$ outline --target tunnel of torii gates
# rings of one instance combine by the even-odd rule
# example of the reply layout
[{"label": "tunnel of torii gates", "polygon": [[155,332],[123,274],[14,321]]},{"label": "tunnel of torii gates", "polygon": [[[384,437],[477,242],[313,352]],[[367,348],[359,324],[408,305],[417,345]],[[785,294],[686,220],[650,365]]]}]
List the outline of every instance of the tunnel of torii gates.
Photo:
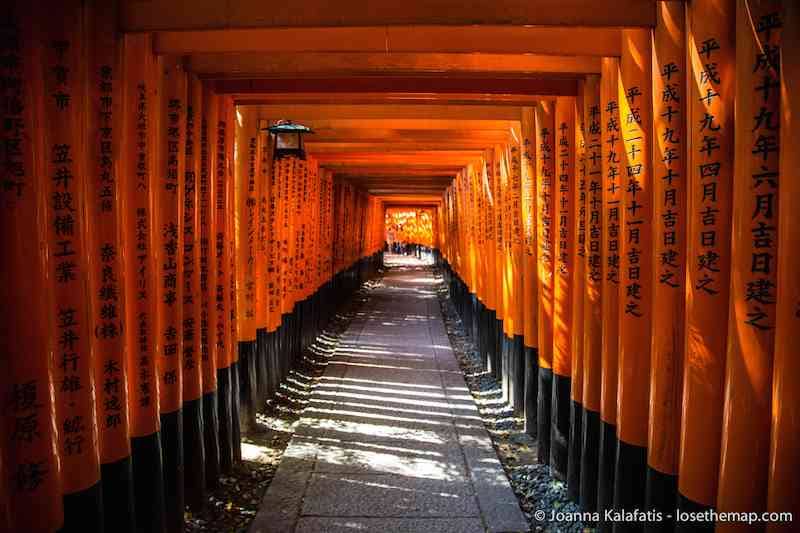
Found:
[{"label": "tunnel of torii gates", "polygon": [[[2,428],[0,473],[0,529],[7,531],[182,531],[185,505],[193,510],[240,457],[240,435],[254,425],[256,407],[275,393],[295,359],[360,283],[376,275],[385,239],[384,212],[393,206],[431,210],[434,253],[465,326],[531,435],[538,437],[539,460],[565,481],[581,508],[800,512],[800,178],[800,131],[796,118],[800,93],[800,2],[758,0],[562,0],[370,3],[299,0],[281,5],[252,1],[26,1],[4,6],[0,58],[2,101]],[[279,155],[267,126],[285,118],[310,127],[305,157]],[[718,531],[756,531],[766,526],[719,521]],[[793,523],[767,526],[769,530],[798,531]]]}]

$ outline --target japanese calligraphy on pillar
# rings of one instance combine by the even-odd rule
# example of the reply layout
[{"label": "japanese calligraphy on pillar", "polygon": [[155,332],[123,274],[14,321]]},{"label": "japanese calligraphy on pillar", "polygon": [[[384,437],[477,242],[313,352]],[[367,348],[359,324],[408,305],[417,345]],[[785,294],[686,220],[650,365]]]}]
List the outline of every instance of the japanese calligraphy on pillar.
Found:
[{"label": "japanese calligraphy on pillar", "polygon": [[91,188],[95,195],[90,201],[90,262],[92,269],[90,276],[90,287],[92,295],[92,328],[94,332],[95,378],[97,385],[97,405],[100,436],[101,463],[117,462],[130,454],[128,419],[128,388],[126,382],[123,329],[124,305],[121,274],[122,268],[118,237],[119,230],[118,187],[115,162],[119,159],[118,132],[114,128],[119,102],[114,98],[118,82],[116,36],[112,30],[113,10],[94,19],[93,44],[89,75],[90,88],[89,153]]},{"label": "japanese calligraphy on pillar", "polygon": [[188,87],[185,120],[185,139],[184,146],[185,168],[183,175],[182,224],[183,244],[182,250],[183,288],[182,294],[183,312],[181,325],[182,333],[182,361],[184,401],[196,400],[202,393],[202,376],[200,359],[202,350],[200,327],[201,323],[200,282],[199,260],[200,256],[200,230],[198,226],[199,214],[198,203],[199,193],[201,145],[197,143],[202,113],[202,86],[198,78],[192,77]]},{"label": "japanese calligraphy on pillar", "polygon": [[202,300],[199,313],[200,329],[200,345],[203,370],[203,393],[209,393],[216,390],[217,377],[215,325],[216,321],[216,306],[214,300],[214,288],[216,284],[215,252],[213,247],[215,231],[213,227],[214,217],[214,196],[216,192],[214,188],[215,148],[216,96],[206,87],[202,89],[202,106],[196,103],[196,113],[199,118],[199,176],[196,176],[198,192],[199,256],[199,288],[198,297]]},{"label": "japanese calligraphy on pillar", "polygon": [[[586,153],[585,157],[587,182],[587,196],[585,208],[588,212],[588,245],[586,249],[587,269],[586,275],[590,286],[595,286],[602,280],[602,257],[601,253],[602,219],[602,193],[603,187],[602,164],[602,150],[601,135],[602,127],[600,102],[595,97],[587,100],[588,105],[585,112],[587,118],[585,122],[586,140]],[[590,90],[598,92],[598,86],[596,82],[592,85],[586,87]],[[599,294],[599,284],[597,289]]]},{"label": "japanese calligraphy on pillar", "polygon": [[60,451],[63,473],[63,491],[67,494],[85,489],[97,482],[99,475],[94,377],[90,346],[92,329],[89,300],[85,298],[88,272],[84,209],[87,200],[85,156],[81,125],[86,113],[82,96],[84,71],[82,66],[85,41],[84,27],[80,19],[81,10],[73,4],[65,4],[58,20],[58,27],[49,30],[44,38],[45,136],[46,173],[49,183],[47,223],[48,252],[53,286],[52,300],[53,304],[54,372]]},{"label": "japanese calligraphy on pillar", "polygon": [[624,218],[623,237],[622,278],[625,290],[623,311],[625,315],[640,318],[647,313],[648,305],[646,291],[648,282],[646,268],[643,273],[643,263],[648,262],[646,246],[648,238],[647,231],[650,203],[645,187],[649,187],[646,164],[647,149],[646,144],[648,140],[643,132],[643,109],[647,104],[642,85],[637,84],[624,86],[622,95],[623,103],[620,115],[625,162],[622,166]]},{"label": "japanese calligraphy on pillar", "polygon": [[132,437],[148,436],[159,429],[159,402],[156,386],[155,338],[154,287],[155,266],[150,237],[152,221],[150,175],[153,170],[151,150],[153,146],[152,116],[155,91],[153,79],[153,59],[149,41],[145,36],[125,36],[125,142],[123,146],[125,151],[124,196],[128,203],[123,213],[126,255],[126,322],[128,357],[128,377],[133,400],[130,407]]},{"label": "japanese calligraphy on pillar", "polygon": [[778,199],[780,135],[779,129],[780,123],[780,36],[782,23],[779,2],[770,2],[754,21],[758,42],[752,68],[751,93],[742,97],[751,99],[751,133],[750,146],[751,160],[746,164],[750,175],[750,220],[748,226],[750,251],[749,272],[745,282],[745,296],[746,312],[738,318],[752,329],[760,331],[773,330],[775,325]]},{"label": "japanese calligraphy on pillar", "polygon": [[214,221],[214,251],[215,284],[214,289],[215,321],[214,327],[218,364],[218,368],[227,368],[231,362],[231,354],[227,348],[229,333],[230,311],[229,279],[228,278],[229,268],[226,264],[228,260],[228,245],[226,241],[227,221],[227,189],[229,185],[227,177],[227,157],[226,138],[228,125],[225,105],[222,98],[218,96],[216,124],[213,124],[216,136],[214,177],[214,204],[215,208]]},{"label": "japanese calligraphy on pillar", "polygon": [[181,354],[183,327],[182,321],[183,313],[182,258],[183,236],[181,232],[181,207],[184,202],[182,180],[185,170],[185,152],[184,143],[186,91],[186,74],[178,65],[165,65],[164,85],[166,90],[162,101],[161,142],[161,168],[159,173],[154,174],[153,190],[158,208],[156,232],[158,280],[156,293],[158,302],[159,365],[161,413],[170,413],[180,408],[182,403],[182,368]]},{"label": "japanese calligraphy on pillar", "polygon": [[[34,140],[37,121],[41,119],[41,52],[25,34],[38,23],[36,14],[17,4],[19,10],[7,9],[0,35],[0,76],[5,82],[0,88],[0,96],[5,104],[0,111],[0,119],[4,125],[0,132],[0,233],[4,249],[4,267],[0,273],[0,283],[4,288],[4,297],[0,304],[4,317],[4,326],[0,331],[4,360],[3,377],[0,382],[3,411],[3,443],[2,488],[7,490],[4,505],[8,505],[9,528],[21,531],[56,530],[64,524],[59,471],[55,405],[50,390],[53,371],[49,353],[50,326],[30,317],[48,315],[51,311],[43,297],[49,289],[46,279],[44,258],[38,242],[29,237],[40,219],[42,206],[39,199],[48,192],[50,178],[34,171],[37,166]],[[14,509],[32,509],[41,508],[40,512],[13,512]]]},{"label": "japanese calligraphy on pillar", "polygon": [[703,343],[687,342],[685,347],[683,396],[684,412],[693,414],[681,419],[681,442],[691,442],[692,446],[682,446],[679,458],[679,492],[693,501],[712,506],[716,503],[727,334],[727,317],[719,316],[719,309],[727,307],[729,298],[731,211],[733,193],[735,70],[735,4],[733,0],[720,3],[703,0],[688,5],[687,29],[688,57],[686,78],[690,80],[685,104],[689,136],[687,175],[686,276],[685,331],[703,339]]}]

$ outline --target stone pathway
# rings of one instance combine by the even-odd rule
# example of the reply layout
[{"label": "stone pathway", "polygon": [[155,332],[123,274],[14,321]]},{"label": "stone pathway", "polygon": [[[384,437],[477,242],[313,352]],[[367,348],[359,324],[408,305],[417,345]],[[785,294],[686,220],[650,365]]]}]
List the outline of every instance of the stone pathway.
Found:
[{"label": "stone pathway", "polygon": [[440,313],[433,274],[417,258],[386,255],[390,269],[351,324],[312,396],[250,529],[252,533],[281,532],[421,532],[460,533],[528,531],[528,526],[495,452],[453,354]]}]

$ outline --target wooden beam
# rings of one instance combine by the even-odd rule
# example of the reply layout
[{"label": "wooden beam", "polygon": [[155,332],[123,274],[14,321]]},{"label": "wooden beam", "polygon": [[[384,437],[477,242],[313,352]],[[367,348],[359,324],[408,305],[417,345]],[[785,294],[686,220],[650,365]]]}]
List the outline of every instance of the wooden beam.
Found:
[{"label": "wooden beam", "polygon": [[[441,26],[417,25],[413,26],[334,27],[215,29],[159,31],[155,35],[154,47],[157,53],[165,55],[187,55],[209,53],[258,52],[262,53],[293,52],[451,53],[535,54],[571,56],[620,56],[621,35],[618,27],[513,26],[481,25]],[[169,28],[148,28],[162,30]],[[169,23],[168,16],[163,19]]]},{"label": "wooden beam", "polygon": [[529,94],[453,93],[385,92],[301,92],[277,93],[230,93],[236,104],[253,105],[296,104],[300,103],[321,105],[336,104],[386,104],[391,103],[418,104],[476,105],[474,104],[491,105],[535,106],[538,101],[555,99],[556,95]]},{"label": "wooden beam", "polygon": [[227,94],[252,94],[287,93],[295,92],[304,93],[356,93],[360,92],[375,93],[386,92],[480,94],[554,96],[573,96],[577,94],[576,79],[541,79],[530,77],[481,78],[427,77],[382,77],[327,78],[232,79],[218,80],[214,83],[215,92]]},{"label": "wooden beam", "polygon": [[300,120],[309,121],[342,119],[375,120],[383,121],[385,119],[450,120],[455,119],[460,120],[519,121],[521,116],[519,109],[506,106],[460,106],[438,105],[401,105],[397,104],[379,105],[324,105],[290,104],[288,105],[270,105],[258,106],[257,112],[260,117],[273,118],[281,118],[285,117]]},{"label": "wooden beam", "polygon": [[376,2],[368,0],[340,0],[336,3],[325,0],[295,0],[291,2],[267,2],[256,0],[123,0],[120,7],[120,23],[124,31],[180,30],[206,28],[267,27],[310,27],[421,25],[439,24],[446,25],[498,24],[503,25],[605,26],[614,27],[653,26],[655,22],[655,0],[506,0],[499,2],[492,0],[408,0],[401,2]]},{"label": "wooden beam", "polygon": [[556,76],[565,77],[580,77],[586,74],[600,73],[600,57],[530,54],[402,53],[360,53],[356,52],[332,53],[286,53],[240,52],[229,53],[193,54],[189,60],[189,70],[199,74],[205,79],[307,77],[338,77],[380,75],[398,76],[407,75],[464,75],[488,77],[523,75],[545,78]]}]

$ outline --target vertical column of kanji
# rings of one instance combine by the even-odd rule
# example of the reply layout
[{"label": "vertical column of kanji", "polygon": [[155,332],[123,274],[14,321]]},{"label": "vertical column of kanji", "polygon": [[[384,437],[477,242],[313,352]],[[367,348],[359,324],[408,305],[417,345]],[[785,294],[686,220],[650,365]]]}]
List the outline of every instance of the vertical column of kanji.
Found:
[{"label": "vertical column of kanji", "polygon": [[[679,507],[690,512],[715,507],[717,494],[726,343],[728,322],[720,319],[720,309],[727,308],[729,297],[731,214],[734,162],[733,150],[734,136],[735,56],[735,1],[713,2],[701,0],[692,3],[688,10],[689,75],[688,116],[690,146],[687,191],[687,259],[686,336],[679,474]],[[687,530],[697,524],[678,523],[678,530]],[[706,523],[706,530],[713,530],[713,523]]]},{"label": "vertical column of kanji", "polygon": [[[485,329],[483,342],[482,355],[485,362],[486,370],[491,372],[495,364],[494,359],[494,349],[496,333],[497,315],[497,298],[495,266],[496,256],[494,252],[496,248],[495,219],[495,200],[493,194],[491,163],[490,157],[485,151],[481,161],[480,175],[481,179],[481,191],[485,201],[485,208],[481,214],[485,231],[485,247],[482,251],[485,263],[486,314],[483,327]],[[442,234],[446,239],[450,236],[442,230]],[[442,220],[441,229],[445,230],[444,220]],[[447,250],[447,240],[443,249]]]},{"label": "vertical column of kanji", "polygon": [[269,299],[272,280],[270,269],[270,240],[271,236],[270,215],[270,183],[272,172],[272,153],[271,136],[266,130],[269,124],[267,120],[258,119],[257,143],[258,207],[258,228],[256,270],[256,318],[258,353],[257,365],[258,383],[258,400],[260,404],[273,394],[269,384],[272,373],[270,366],[273,353],[271,348],[270,309]]},{"label": "vertical column of kanji", "polygon": [[557,232],[554,236],[555,251],[554,264],[553,313],[553,370],[550,463],[554,475],[565,480],[567,475],[570,422],[570,404],[572,344],[571,334],[572,326],[572,292],[574,287],[573,278],[575,258],[575,213],[574,190],[576,184],[575,173],[575,97],[557,97],[554,112],[556,133],[555,163],[556,185],[554,195],[556,202],[555,212]]},{"label": "vertical column of kanji", "polygon": [[[473,342],[477,342],[477,305],[480,288],[479,284],[478,267],[477,228],[476,223],[477,219],[476,206],[477,195],[474,185],[474,168],[473,164],[468,164],[464,171],[466,190],[467,207],[466,214],[468,218],[468,273],[467,282],[470,287],[469,304],[469,329]],[[421,226],[421,211],[417,210],[414,218],[418,244],[422,242],[420,230]]]},{"label": "vertical column of kanji", "polygon": [[236,303],[236,275],[237,267],[234,232],[235,200],[235,186],[234,165],[236,109],[230,96],[225,96],[220,98],[224,111],[220,110],[220,117],[224,117],[226,123],[224,145],[225,145],[226,205],[225,213],[227,213],[225,242],[227,243],[227,281],[229,309],[226,347],[231,356],[231,389],[233,458],[235,462],[241,461],[241,411],[240,364],[236,345],[237,325],[239,316]]},{"label": "vertical column of kanji", "polygon": [[495,339],[495,364],[491,371],[496,380],[502,380],[503,370],[503,349],[504,345],[507,295],[504,288],[506,262],[504,253],[505,247],[505,232],[503,220],[504,212],[504,189],[501,184],[500,167],[501,169],[500,151],[496,148],[492,148],[490,158],[492,187],[495,200],[495,234],[496,238],[495,263],[495,288],[497,296],[497,325]]},{"label": "vertical column of kanji", "polygon": [[[622,192],[620,170],[622,151],[619,115],[618,85],[619,81],[619,60],[615,58],[602,58],[601,65],[600,100],[601,112],[600,122],[601,132],[601,158],[602,220],[604,224],[601,239],[601,398],[600,409],[601,427],[598,466],[598,511],[602,512],[613,507],[614,470],[617,446],[616,436],[619,320],[619,268],[621,209]],[[600,520],[600,530],[606,532],[611,530],[613,522]]]},{"label": "vertical column of kanji", "polygon": [[186,467],[184,483],[187,505],[194,510],[200,510],[204,504],[205,476],[204,424],[203,415],[202,314],[203,310],[201,283],[202,261],[200,217],[200,188],[205,187],[207,192],[207,183],[201,183],[203,170],[201,153],[204,149],[202,135],[203,85],[196,75],[190,75],[188,84],[185,120],[185,169],[183,175],[182,222],[183,248],[183,307],[182,330],[183,337],[182,352],[183,394],[183,442]]},{"label": "vertical column of kanji", "polygon": [[272,136],[268,135],[270,149],[269,158],[270,169],[268,177],[269,183],[269,192],[268,203],[269,207],[268,224],[269,230],[268,255],[266,268],[268,279],[268,329],[270,337],[270,344],[271,356],[269,364],[270,373],[269,378],[269,386],[272,393],[276,392],[279,384],[280,339],[281,313],[280,292],[281,284],[280,249],[282,230],[281,222],[282,208],[280,178],[280,163],[273,159],[274,142]]},{"label": "vertical column of kanji", "polygon": [[154,173],[155,127],[154,115],[158,112],[155,88],[157,76],[150,36],[142,35],[125,35],[124,41],[122,170],[120,174],[124,272],[125,276],[125,331],[127,370],[130,394],[129,409],[137,527],[151,531],[164,531],[164,498],[158,387],[155,352],[156,334],[155,294],[156,268],[153,246],[154,211],[150,175]]},{"label": "vertical column of kanji", "polygon": [[[652,129],[651,30],[633,30],[623,30],[619,92],[622,145],[624,149],[622,171],[623,178],[622,229],[620,271],[626,294],[620,299],[619,322],[618,424],[617,428],[618,446],[615,477],[614,506],[625,511],[643,508],[645,491],[652,306],[652,212],[653,176],[651,155]],[[638,527],[634,522],[617,522],[614,527],[616,532]]]},{"label": "vertical column of kanji", "polygon": [[548,464],[550,457],[550,441],[552,412],[553,354],[553,329],[554,223],[555,193],[553,188],[555,175],[554,143],[555,133],[554,101],[540,101],[535,108],[535,124],[537,152],[537,249],[538,253],[537,268],[537,308],[538,322],[537,326],[539,374],[538,378],[537,409],[538,462],[542,464]]},{"label": "vertical column of kanji", "polygon": [[524,354],[524,407],[525,431],[534,438],[537,433],[536,401],[538,390],[538,373],[537,290],[538,281],[536,260],[537,254],[536,165],[535,126],[534,107],[523,107],[521,119],[522,150],[521,171],[521,210],[523,233],[523,293],[522,300],[524,325],[523,332]]},{"label": "vertical column of kanji", "polygon": [[[800,342],[796,333],[800,325],[800,278],[796,275],[800,266],[800,230],[797,223],[797,214],[800,207],[800,180],[797,173],[800,168],[800,131],[797,114],[800,104],[800,58],[796,52],[800,44],[800,4],[789,2],[784,6],[784,20],[782,33],[781,78],[781,145],[786,148],[780,153],[780,172],[782,176],[778,226],[780,256],[778,260],[778,276],[774,367],[772,397],[772,417],[767,510],[771,512],[786,512],[800,510],[800,478],[797,474],[800,469],[800,419],[794,414],[800,399],[797,377],[800,373]],[[767,531],[790,532],[796,525],[790,522],[767,524]]]},{"label": "vertical column of kanji", "polygon": [[219,431],[218,435],[220,454],[220,470],[224,473],[230,472],[233,462],[233,440],[232,381],[231,370],[232,356],[229,350],[230,328],[230,290],[228,246],[226,236],[229,232],[227,206],[228,189],[231,185],[228,180],[226,139],[228,126],[226,100],[224,96],[215,96],[212,100],[214,109],[209,116],[209,127],[214,129],[213,138],[210,134],[209,139],[214,141],[213,148],[215,154],[213,172],[213,242],[212,285],[214,308],[212,327],[217,359],[217,383]]},{"label": "vertical column of kanji", "polygon": [[580,502],[582,510],[593,512],[597,510],[598,472],[601,426],[600,422],[602,366],[602,251],[602,197],[603,185],[602,162],[600,79],[596,74],[586,77],[583,94],[584,102],[583,108],[585,140],[586,193],[585,208],[585,251],[586,255],[585,276],[585,298],[583,318],[584,325],[583,348],[583,391],[582,436]]},{"label": "vertical column of kanji", "polygon": [[584,345],[584,320],[586,253],[585,245],[586,235],[586,178],[584,110],[585,82],[579,79],[577,93],[574,103],[574,141],[575,157],[574,186],[572,190],[574,239],[572,245],[573,268],[571,274],[571,322],[570,335],[571,343],[570,428],[568,443],[568,465],[567,474],[568,494],[577,502],[580,491],[580,471],[582,444],[583,379],[584,367],[583,353]]},{"label": "vertical column of kanji", "polygon": [[[764,0],[759,2],[737,2],[736,61],[736,134],[732,221],[731,290],[719,483],[717,506],[720,511],[766,511],[767,493],[775,323],[776,313],[778,195],[780,139],[780,40],[783,2],[779,0]],[[759,530],[760,524],[744,528],[738,525],[718,523],[717,531]],[[798,149],[791,145],[783,149]]]},{"label": "vertical column of kanji", "polygon": [[[42,21],[45,50],[42,66],[45,92],[43,124],[35,126],[44,128],[46,168],[49,203],[46,213],[47,243],[52,300],[49,312],[52,337],[54,341],[54,382],[60,458],[63,471],[64,528],[69,531],[102,531],[103,523],[95,397],[94,356],[91,347],[93,333],[88,281],[89,271],[86,214],[88,166],[85,138],[87,110],[86,60],[87,32],[84,9],[80,2],[74,1],[53,6],[52,16]],[[71,198],[73,211],[61,201],[65,197]]]},{"label": "vertical column of kanji", "polygon": [[235,110],[236,115],[234,132],[237,148],[234,153],[234,239],[236,263],[235,296],[237,304],[236,341],[233,345],[238,354],[241,414],[242,426],[246,430],[255,425],[255,417],[257,405],[256,390],[256,365],[257,349],[256,318],[256,264],[258,192],[256,171],[258,123],[257,110],[252,106],[238,105]]},{"label": "vertical column of kanji", "polygon": [[198,297],[200,301],[200,333],[202,368],[203,400],[203,435],[205,458],[205,482],[210,489],[216,487],[220,470],[220,459],[218,399],[217,387],[218,375],[217,365],[218,355],[216,336],[217,307],[216,302],[216,268],[215,215],[216,181],[215,177],[216,159],[217,96],[204,84],[202,88],[202,106],[197,106],[199,117],[199,154],[200,164],[198,184],[199,259],[200,271]]},{"label": "vertical column of kanji", "polygon": [[4,297],[0,301],[3,319],[0,325],[0,341],[3,347],[3,370],[0,374],[0,396],[3,400],[2,430],[0,434],[2,505],[7,506],[6,521],[0,523],[8,531],[56,531],[64,522],[56,413],[51,387],[59,387],[61,383],[53,381],[53,369],[52,350],[58,347],[58,337],[53,337],[50,328],[48,268],[41,245],[49,231],[49,226],[42,223],[46,210],[54,209],[56,200],[74,221],[76,206],[64,190],[52,190],[47,169],[51,154],[42,144],[43,99],[53,99],[53,93],[43,91],[42,47],[48,44],[38,33],[41,28],[35,7],[18,2],[6,7],[4,23],[0,33],[0,55],[5,58],[0,67],[0,75],[6,82],[0,89],[4,104],[0,115],[5,126],[0,132],[0,177],[2,181],[0,213],[0,245],[3,251],[3,267],[0,271],[0,283],[4,289]]},{"label": "vertical column of kanji", "polygon": [[170,58],[160,60],[161,82],[160,115],[158,119],[158,170],[150,175],[156,209],[153,235],[155,244],[154,253],[157,269],[156,295],[157,307],[156,343],[157,349],[165,490],[167,530],[178,531],[183,527],[184,499],[183,426],[182,401],[183,287],[182,273],[183,263],[182,205],[184,199],[182,178],[185,171],[185,112],[187,89],[186,73],[177,61]]},{"label": "vertical column of kanji", "polygon": [[503,393],[504,398],[512,405],[513,402],[510,379],[511,371],[511,356],[515,315],[513,307],[514,303],[514,284],[512,254],[512,232],[511,228],[513,216],[511,186],[510,155],[508,151],[508,145],[497,145],[495,149],[495,163],[499,189],[502,200],[502,231],[503,235],[502,260],[503,267],[502,278],[502,287],[504,315],[502,334],[500,373]]},{"label": "vertical column of kanji", "polygon": [[120,59],[114,5],[106,9],[91,9],[89,16],[90,46],[88,60],[89,101],[87,149],[88,160],[87,179],[89,274],[91,301],[92,347],[95,357],[94,375],[97,385],[97,402],[101,467],[106,528],[110,530],[124,527],[131,531],[135,530],[130,433],[128,422],[128,397],[123,330],[124,293],[120,290],[123,276],[120,240],[121,235],[118,186],[120,139],[115,120],[120,110]]},{"label": "vertical column of kanji", "polygon": [[[477,326],[477,336],[475,343],[482,358],[486,355],[485,346],[486,330],[485,326],[487,309],[487,285],[486,252],[485,217],[486,201],[483,188],[483,163],[480,159],[473,163],[472,172],[472,180],[475,193],[475,219],[474,223],[476,230],[477,263],[479,288],[476,303],[476,314],[474,321]],[[431,247],[435,246],[435,232],[433,233]],[[427,211],[431,216],[433,212]]]},{"label": "vertical column of kanji", "polygon": [[681,395],[683,373],[685,284],[686,166],[685,123],[685,18],[684,1],[662,1],[657,4],[657,23],[654,31],[653,52],[653,187],[653,309],[650,390],[650,422],[648,438],[648,459],[646,508],[663,512],[664,520],[658,527],[672,527],[676,495],[680,429]]},{"label": "vertical column of kanji", "polygon": [[509,347],[509,372],[510,394],[515,413],[522,415],[524,410],[525,392],[524,386],[525,378],[524,343],[524,259],[525,249],[522,206],[522,171],[521,152],[522,144],[521,133],[517,131],[518,136],[512,140],[508,150],[509,188],[510,209],[506,210],[509,214],[510,272],[512,281],[511,302],[511,308],[513,315],[513,323],[510,332],[511,343]]}]

